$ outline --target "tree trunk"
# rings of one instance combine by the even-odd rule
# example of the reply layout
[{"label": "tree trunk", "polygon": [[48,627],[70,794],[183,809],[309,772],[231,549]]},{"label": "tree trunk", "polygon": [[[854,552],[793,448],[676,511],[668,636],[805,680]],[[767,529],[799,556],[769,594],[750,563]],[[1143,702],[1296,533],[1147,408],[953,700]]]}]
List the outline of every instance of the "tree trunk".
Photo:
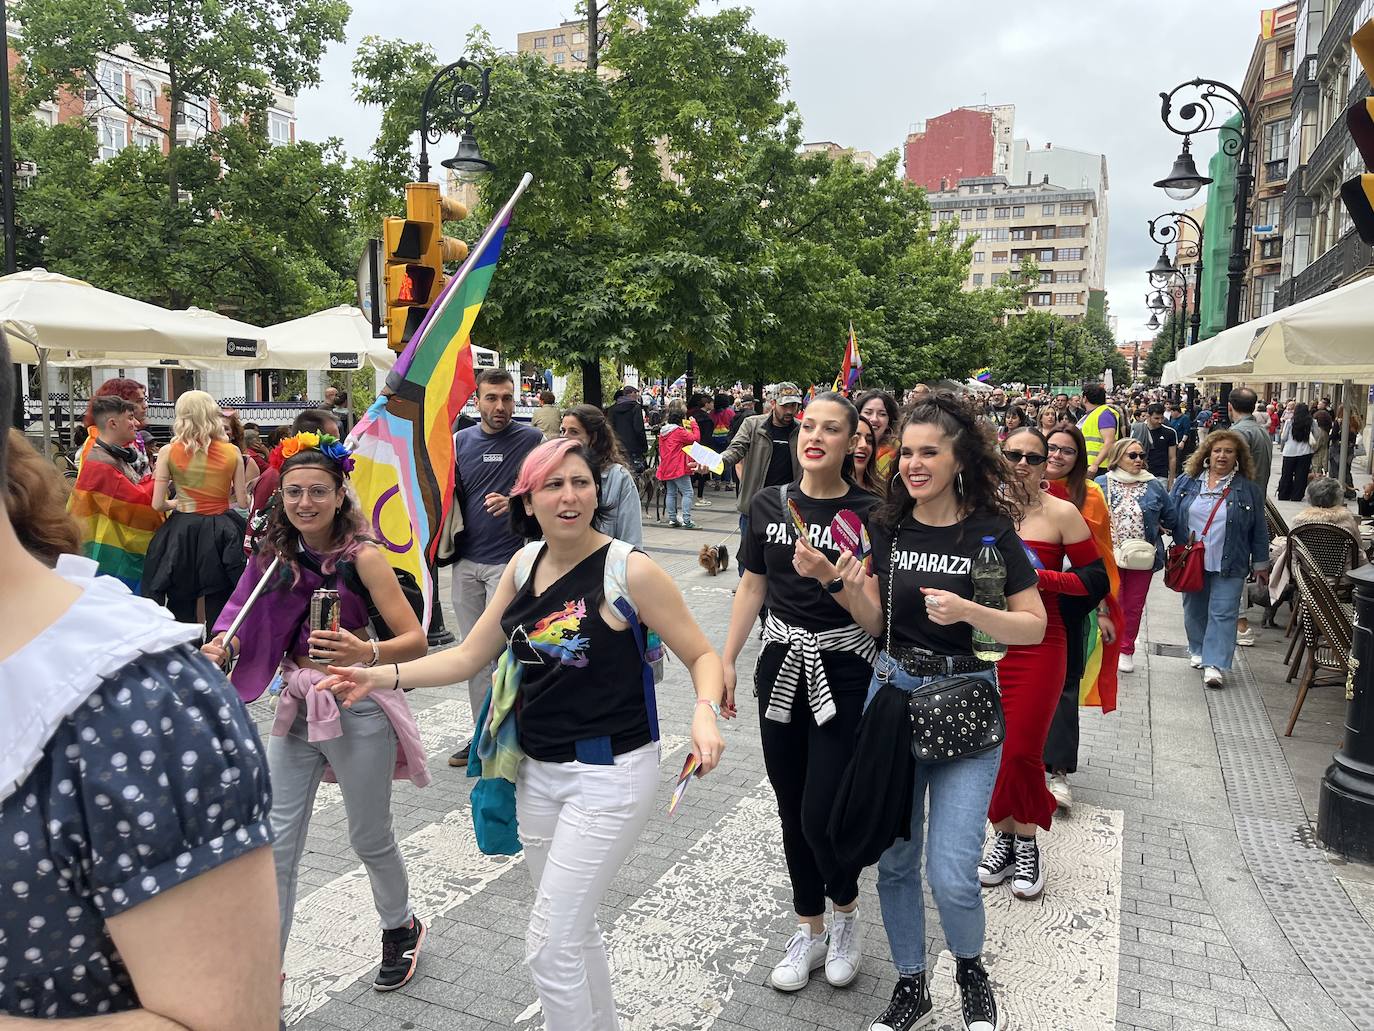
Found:
[{"label": "tree trunk", "polygon": [[583,402],[601,408],[603,407],[603,394],[600,363],[597,358],[579,360],[578,365],[582,373],[583,385]]},{"label": "tree trunk", "polygon": [[587,57],[586,66],[588,71],[593,75],[597,74],[599,63],[599,11],[596,0],[586,0],[587,18]]}]

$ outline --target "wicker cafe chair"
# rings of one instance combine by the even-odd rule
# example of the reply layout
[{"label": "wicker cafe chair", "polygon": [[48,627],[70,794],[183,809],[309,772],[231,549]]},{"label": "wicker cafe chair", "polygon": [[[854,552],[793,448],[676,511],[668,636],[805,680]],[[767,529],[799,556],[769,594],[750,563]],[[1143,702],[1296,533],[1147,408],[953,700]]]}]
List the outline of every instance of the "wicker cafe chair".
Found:
[{"label": "wicker cafe chair", "polygon": [[1340,602],[1333,587],[1311,561],[1305,548],[1298,551],[1294,572],[1301,613],[1299,620],[1306,653],[1306,663],[1285,731],[1285,737],[1291,735],[1309,690],[1314,685],[1344,684],[1347,677],[1353,638],[1351,613]]},{"label": "wicker cafe chair", "polygon": [[1289,535],[1289,527],[1274,500],[1266,496],[1265,501],[1265,515],[1271,540],[1277,537]]},{"label": "wicker cafe chair", "polygon": [[[1344,527],[1323,523],[1303,523],[1292,528],[1289,535],[1288,562],[1291,582],[1295,583],[1295,578],[1291,575],[1296,568],[1299,549],[1307,560],[1336,592],[1338,598],[1349,598],[1350,586],[1344,582],[1344,574],[1358,563],[1361,557],[1361,542]],[[1302,634],[1295,634],[1284,660],[1290,665],[1287,679],[1291,682],[1296,675],[1302,661],[1305,642]],[[1301,597],[1295,590],[1294,597],[1295,601],[1287,633],[1292,634],[1298,622]]]}]

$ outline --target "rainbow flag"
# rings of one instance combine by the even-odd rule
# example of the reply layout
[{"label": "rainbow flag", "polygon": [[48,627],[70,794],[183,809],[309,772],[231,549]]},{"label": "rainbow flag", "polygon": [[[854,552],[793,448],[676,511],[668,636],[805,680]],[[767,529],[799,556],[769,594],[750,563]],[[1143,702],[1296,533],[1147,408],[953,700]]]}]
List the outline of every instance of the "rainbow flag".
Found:
[{"label": "rainbow flag", "polygon": [[977,381],[986,383],[991,381],[991,372],[989,367],[984,367],[974,371],[973,376]]},{"label": "rainbow flag", "polygon": [[849,334],[840,371],[835,380],[832,388],[834,392],[849,394],[860,381],[862,370],[862,362],[855,333],[851,322],[849,328]]},{"label": "rainbow flag", "polygon": [[492,279],[515,203],[533,178],[527,173],[509,200],[490,223],[455,276],[449,280],[388,376],[386,388],[355,427],[347,440],[356,464],[351,479],[363,511],[393,568],[410,573],[421,587],[424,599],[424,622],[428,624],[435,588],[430,572],[439,544],[439,531],[451,513],[455,491],[455,452],[452,428],[475,386],[470,333]]},{"label": "rainbow flag", "polygon": [[89,455],[81,466],[79,474],[68,501],[68,511],[76,523],[82,540],[82,554],[98,563],[100,574],[113,576],[123,582],[135,595],[139,594],[146,554],[153,535],[165,520],[165,515],[152,509],[153,478],[149,476],[142,484],[134,484],[114,466]]}]

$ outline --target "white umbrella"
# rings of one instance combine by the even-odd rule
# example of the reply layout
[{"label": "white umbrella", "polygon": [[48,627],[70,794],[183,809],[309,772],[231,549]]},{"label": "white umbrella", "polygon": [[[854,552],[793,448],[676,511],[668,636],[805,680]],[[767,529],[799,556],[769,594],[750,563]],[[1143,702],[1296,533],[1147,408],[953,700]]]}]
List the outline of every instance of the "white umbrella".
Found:
[{"label": "white umbrella", "polygon": [[384,338],[373,338],[370,323],[358,308],[350,305],[340,305],[311,315],[267,327],[263,332],[267,346],[263,356],[253,367],[298,370],[353,371],[369,367],[385,372],[394,365],[396,354],[389,349]]}]

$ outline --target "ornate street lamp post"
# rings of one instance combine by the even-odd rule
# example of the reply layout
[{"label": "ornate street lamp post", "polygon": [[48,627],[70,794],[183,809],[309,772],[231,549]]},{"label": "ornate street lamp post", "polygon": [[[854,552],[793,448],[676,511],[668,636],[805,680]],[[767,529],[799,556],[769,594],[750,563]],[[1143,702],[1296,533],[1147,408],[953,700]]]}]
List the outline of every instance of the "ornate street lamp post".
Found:
[{"label": "ornate street lamp post", "polygon": [[[420,133],[419,181],[428,183],[430,167],[427,148],[429,144],[437,144],[444,134],[462,124],[458,150],[454,157],[442,161],[441,165],[458,173],[460,178],[468,180],[493,170],[495,165],[483,158],[473,133],[473,118],[485,108],[489,97],[491,68],[461,58],[438,71],[425,89],[421,106]],[[471,82],[465,73],[474,68],[479,74],[478,83]]]},{"label": "ornate street lamp post", "polygon": [[[1159,289],[1177,282],[1183,290],[1183,321],[1187,323],[1187,299],[1188,275],[1177,263],[1183,258],[1195,257],[1193,275],[1194,291],[1191,324],[1183,328],[1191,330],[1191,340],[1185,342],[1195,345],[1198,341],[1202,300],[1203,266],[1203,227],[1196,219],[1184,212],[1173,211],[1161,214],[1148,221],[1149,238],[1161,245],[1161,253],[1155,264],[1148,272],[1151,284]],[[1192,227],[1197,237],[1196,244],[1183,241],[1178,230],[1180,222]],[[1176,246],[1175,260],[1171,261],[1166,253],[1170,243]]]}]

